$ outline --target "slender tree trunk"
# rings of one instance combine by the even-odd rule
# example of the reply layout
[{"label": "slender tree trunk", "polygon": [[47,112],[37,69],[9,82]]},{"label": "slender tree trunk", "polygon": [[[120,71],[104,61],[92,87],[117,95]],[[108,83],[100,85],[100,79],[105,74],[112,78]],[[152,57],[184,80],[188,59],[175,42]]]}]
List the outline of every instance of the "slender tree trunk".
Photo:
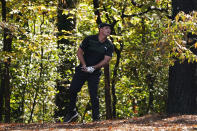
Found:
[{"label": "slender tree trunk", "polygon": [[[168,94],[167,113],[170,114],[196,114],[197,112],[197,64],[196,62],[192,63],[188,63],[186,59],[183,63],[181,63],[177,60],[174,65],[170,67],[169,72],[169,77]],[[178,12],[183,11],[186,13],[193,12],[191,11],[197,10],[197,1],[195,0],[172,0],[173,14],[173,18],[175,17]],[[197,50],[196,49],[192,49],[192,51],[196,54],[197,54]],[[194,40],[193,43],[186,43],[189,44],[193,44],[196,42]]]},{"label": "slender tree trunk", "polygon": [[117,73],[120,61],[122,49],[123,49],[123,44],[120,44],[120,49],[118,49],[114,44],[114,48],[116,55],[117,53],[116,63],[113,71],[112,86],[112,99],[113,97],[112,101],[112,105],[113,111],[112,109],[113,118],[116,118],[116,106],[117,100],[115,92],[116,94],[115,90],[115,86],[118,73],[117,75]]},{"label": "slender tree trunk", "polygon": [[33,119],[33,115],[35,107],[37,103],[36,101],[41,87],[42,82],[41,84],[42,79],[41,81],[43,74],[43,69],[44,71],[43,67],[43,63],[44,51],[43,47],[41,47],[41,55],[40,70],[40,74],[38,84],[35,91],[37,91],[35,93],[32,109],[30,114],[30,118],[28,122],[29,124]]},{"label": "slender tree trunk", "polygon": [[4,70],[2,67],[2,63],[1,65],[1,81],[0,94],[0,122],[3,122],[4,117],[3,119],[4,113],[4,86],[5,88],[4,84],[3,73],[2,73]]},{"label": "slender tree trunk", "polygon": [[153,105],[154,95],[153,97],[154,86],[153,88],[155,77],[151,74],[147,74],[146,79],[146,83],[148,84],[149,94],[149,100],[146,112],[147,113],[154,111],[154,103]]},{"label": "slender tree trunk", "polygon": [[[9,63],[5,63],[5,75],[4,73],[5,77],[5,122],[8,123],[10,122],[10,76],[9,67]],[[8,60],[9,62],[11,61],[9,60]]]},{"label": "slender tree trunk", "polygon": [[106,65],[104,68],[105,82],[105,97],[106,111],[106,119],[112,119],[112,109],[111,100],[110,85],[110,76],[109,69],[109,65]]},{"label": "slender tree trunk", "polygon": [[30,113],[30,117],[29,118],[28,123],[33,122],[33,115],[35,107],[37,103],[36,102],[38,96],[39,88],[39,84],[38,87],[36,89],[35,95],[34,95],[32,108]]}]

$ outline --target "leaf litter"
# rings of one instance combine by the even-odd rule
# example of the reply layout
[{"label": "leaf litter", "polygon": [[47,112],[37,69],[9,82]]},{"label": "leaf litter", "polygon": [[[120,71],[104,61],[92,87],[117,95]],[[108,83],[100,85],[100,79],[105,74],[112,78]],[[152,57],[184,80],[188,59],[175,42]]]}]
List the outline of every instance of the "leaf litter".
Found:
[{"label": "leaf litter", "polygon": [[11,124],[0,123],[0,131],[5,131],[3,130],[12,131],[20,131],[20,130],[24,131],[28,131],[32,130],[37,131],[85,131],[197,131],[197,115],[169,115],[149,114],[151,115],[147,115],[140,117],[135,117],[128,119],[105,120],[96,122],[80,123],[75,122],[67,124],[68,123],[41,123],[43,124],[37,123],[26,124],[22,123],[9,123]]}]

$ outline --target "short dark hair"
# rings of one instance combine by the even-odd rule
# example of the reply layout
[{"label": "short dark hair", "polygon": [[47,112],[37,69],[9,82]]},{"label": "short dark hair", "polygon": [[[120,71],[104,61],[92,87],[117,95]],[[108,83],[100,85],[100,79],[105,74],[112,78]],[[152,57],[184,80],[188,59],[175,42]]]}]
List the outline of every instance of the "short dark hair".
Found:
[{"label": "short dark hair", "polygon": [[98,27],[99,29],[103,27],[108,26],[111,28],[111,24],[105,23],[100,23]]}]

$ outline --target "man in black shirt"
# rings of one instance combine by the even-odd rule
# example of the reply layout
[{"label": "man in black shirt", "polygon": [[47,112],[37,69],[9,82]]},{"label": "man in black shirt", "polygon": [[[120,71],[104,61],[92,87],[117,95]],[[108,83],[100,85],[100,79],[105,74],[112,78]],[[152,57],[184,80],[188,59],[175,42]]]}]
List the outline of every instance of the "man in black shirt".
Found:
[{"label": "man in black shirt", "polygon": [[99,24],[99,33],[96,35],[92,35],[85,38],[82,42],[78,49],[77,54],[80,64],[75,70],[75,74],[71,83],[70,90],[70,101],[69,112],[66,116],[64,120],[64,122],[70,123],[68,122],[70,122],[78,116],[78,114],[76,110],[76,104],[77,94],[81,89],[86,80],[87,82],[88,80],[88,88],[92,105],[92,117],[93,121],[95,121],[99,120],[99,105],[98,90],[98,86],[100,79],[101,71],[100,69],[107,64],[108,64],[111,59],[113,51],[113,44],[106,38],[110,35],[111,31],[111,25],[106,23],[103,23]]}]

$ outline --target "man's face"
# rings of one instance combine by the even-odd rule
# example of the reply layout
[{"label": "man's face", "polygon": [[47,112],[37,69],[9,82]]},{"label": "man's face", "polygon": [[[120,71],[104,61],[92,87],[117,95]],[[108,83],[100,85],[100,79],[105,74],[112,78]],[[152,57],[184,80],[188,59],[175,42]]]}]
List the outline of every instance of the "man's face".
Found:
[{"label": "man's face", "polygon": [[111,30],[110,26],[105,26],[100,29],[100,31],[104,34],[102,35],[109,36],[111,34]]}]

